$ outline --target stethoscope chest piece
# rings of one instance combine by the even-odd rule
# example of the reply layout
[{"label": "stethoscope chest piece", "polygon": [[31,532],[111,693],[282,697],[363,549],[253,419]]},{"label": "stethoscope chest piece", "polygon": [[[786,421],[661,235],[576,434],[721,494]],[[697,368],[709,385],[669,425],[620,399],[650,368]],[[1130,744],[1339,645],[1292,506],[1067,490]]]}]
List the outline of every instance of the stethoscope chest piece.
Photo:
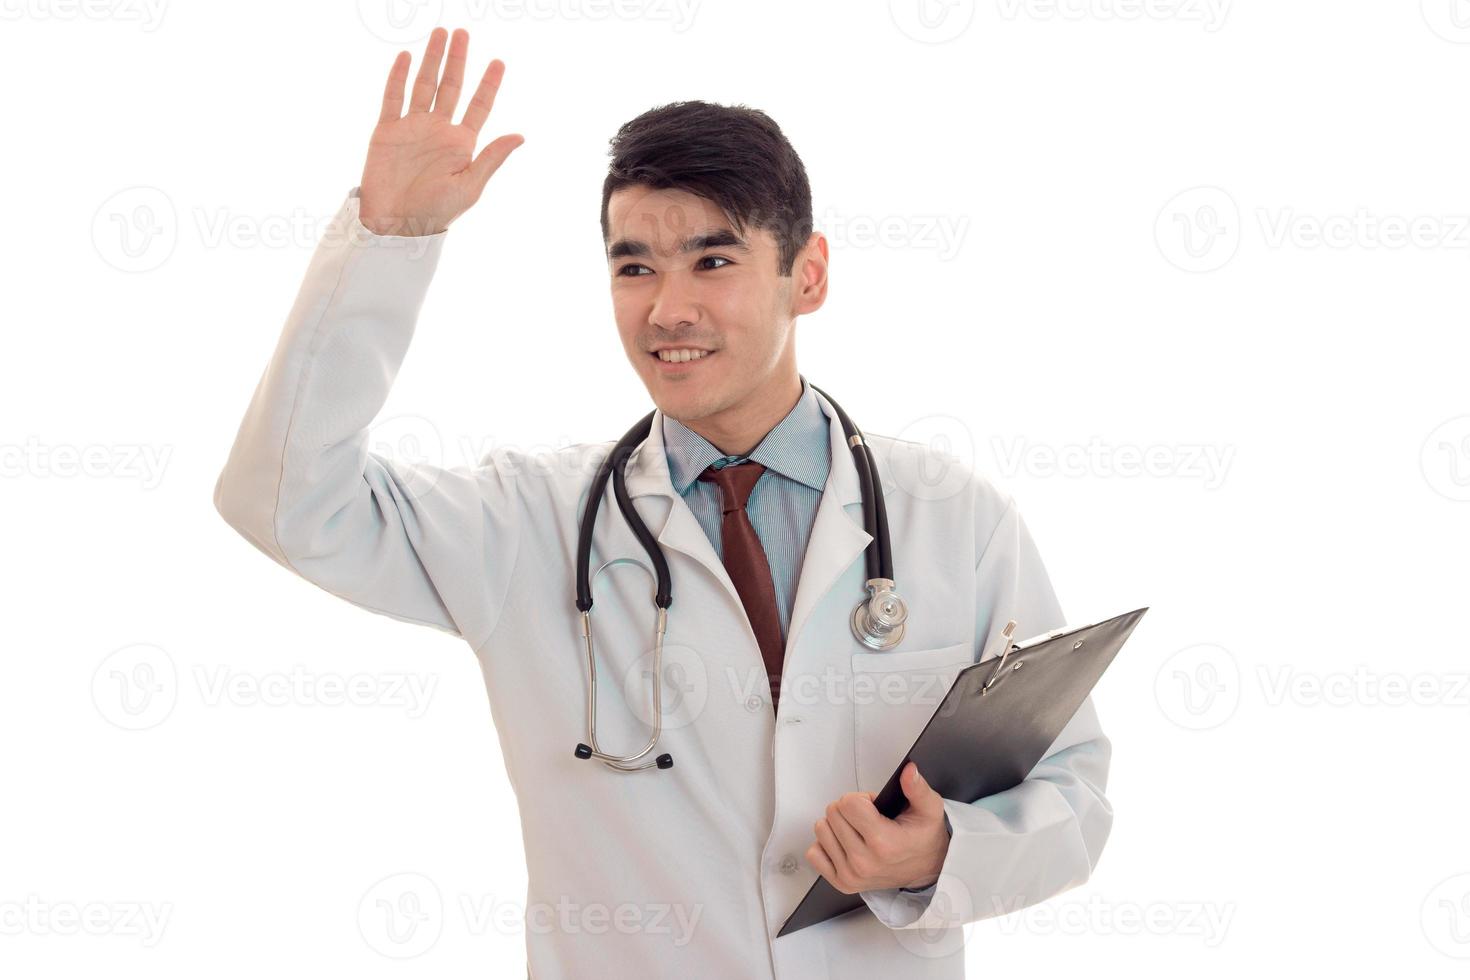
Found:
[{"label": "stethoscope chest piece", "polygon": [[881,652],[890,650],[902,641],[908,612],[906,605],[895,589],[895,583],[890,579],[871,579],[867,584],[869,596],[855,607],[851,619],[852,630],[856,639],[866,647]]}]

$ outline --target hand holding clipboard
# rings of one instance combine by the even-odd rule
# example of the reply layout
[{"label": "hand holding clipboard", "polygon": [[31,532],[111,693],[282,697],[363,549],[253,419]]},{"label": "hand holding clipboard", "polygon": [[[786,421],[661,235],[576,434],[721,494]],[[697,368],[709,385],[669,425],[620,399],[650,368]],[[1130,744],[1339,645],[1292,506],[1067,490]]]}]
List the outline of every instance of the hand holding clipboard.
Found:
[{"label": "hand holding clipboard", "polygon": [[[909,760],[914,761],[932,788],[946,799],[972,802],[1020,784],[1043,757],[1081,705],[1145,613],[1147,606],[1091,625],[1044,634],[1015,645],[1010,641],[1015,623],[1007,624],[1001,656],[972,664],[960,671],[946,696],[874,801],[875,809],[893,819],[909,805],[900,787],[900,774]],[[867,905],[860,895],[839,893],[825,878],[818,878],[776,935],[781,936]]]}]

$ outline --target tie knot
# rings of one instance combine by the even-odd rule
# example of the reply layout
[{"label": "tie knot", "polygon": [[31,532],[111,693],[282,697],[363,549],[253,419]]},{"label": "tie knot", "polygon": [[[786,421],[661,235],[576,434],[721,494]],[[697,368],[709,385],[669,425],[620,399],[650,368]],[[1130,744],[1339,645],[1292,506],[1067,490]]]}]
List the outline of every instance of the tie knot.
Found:
[{"label": "tie knot", "polygon": [[745,509],[750,494],[766,468],[760,463],[748,460],[741,463],[718,468],[711,466],[699,474],[698,480],[716,483],[721,490],[722,513]]}]

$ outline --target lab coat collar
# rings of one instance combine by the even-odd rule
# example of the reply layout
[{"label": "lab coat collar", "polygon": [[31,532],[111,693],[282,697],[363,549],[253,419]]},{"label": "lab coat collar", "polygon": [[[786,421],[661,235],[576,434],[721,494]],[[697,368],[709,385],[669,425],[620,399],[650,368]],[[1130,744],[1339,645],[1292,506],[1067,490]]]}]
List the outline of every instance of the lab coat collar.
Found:
[{"label": "lab coat collar", "polygon": [[[804,557],[787,637],[787,652],[789,657],[811,612],[873,539],[863,527],[862,496],[856,465],[836,413],[830,402],[817,391],[819,402],[828,419],[831,463]],[[625,482],[630,498],[661,496],[669,504],[665,515],[643,508],[639,509],[650,530],[663,524],[656,534],[661,547],[682,552],[701,564],[722,583],[739,608],[744,608],[728,574],[686,501],[674,490],[663,439],[663,412],[656,408],[649,435],[635,449],[628,462]],[[861,598],[860,592],[853,593],[852,602]],[[876,482],[882,484],[881,467]]]},{"label": "lab coat collar", "polygon": [[[787,415],[762,437],[757,446],[744,457],[761,464],[767,469],[821,493],[824,489],[830,463],[828,447],[824,445],[828,437],[828,421],[807,379],[802,376],[800,397]],[[707,468],[726,456],[702,436],[677,420],[664,415],[662,432],[674,489],[683,495]]]}]

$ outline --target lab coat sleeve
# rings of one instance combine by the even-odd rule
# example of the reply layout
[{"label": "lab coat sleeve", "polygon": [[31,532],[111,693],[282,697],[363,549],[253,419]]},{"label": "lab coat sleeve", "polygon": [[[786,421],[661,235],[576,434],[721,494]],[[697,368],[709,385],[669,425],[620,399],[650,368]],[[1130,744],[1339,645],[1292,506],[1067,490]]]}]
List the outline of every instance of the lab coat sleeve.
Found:
[{"label": "lab coat sleeve", "polygon": [[[887,889],[860,892],[872,912],[890,928],[944,928],[1012,912],[1041,902],[1088,880],[1112,828],[1112,809],[1105,793],[1111,750],[1089,695],[1027,777],[1016,786],[973,802],[943,800],[952,836],[937,882],[921,893]],[[1017,620],[1020,639],[1067,625],[1032,538],[1012,501],[996,528],[977,565],[977,635],[990,641],[1009,618]]]},{"label": "lab coat sleeve", "polygon": [[371,444],[370,426],[382,408],[405,355],[447,233],[419,237],[374,235],[358,220],[358,188],[353,188],[318,245],[271,359],[263,371],[214,490],[214,505],[226,522],[267,556],[318,586],[366,609],[406,622],[431,626],[478,644],[492,630],[507,590],[518,544],[513,480],[494,465],[443,467],[380,450]]}]

